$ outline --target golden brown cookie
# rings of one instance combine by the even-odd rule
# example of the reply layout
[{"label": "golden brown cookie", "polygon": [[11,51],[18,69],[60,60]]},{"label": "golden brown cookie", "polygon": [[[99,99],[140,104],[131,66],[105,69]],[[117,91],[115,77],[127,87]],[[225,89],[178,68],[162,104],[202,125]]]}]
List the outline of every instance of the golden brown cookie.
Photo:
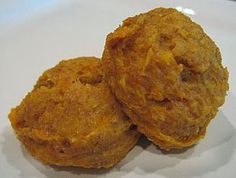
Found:
[{"label": "golden brown cookie", "polygon": [[157,8],[149,12],[126,19],[123,24],[112,33],[108,35],[102,59],[103,61],[106,79],[117,98],[122,104],[124,110],[138,127],[138,130],[146,135],[149,139],[162,148],[168,150],[174,148],[181,148],[190,146],[194,144],[205,135],[206,128],[210,121],[216,115],[219,106],[223,105],[228,85],[228,74],[227,69],[222,66],[220,52],[217,46],[207,35],[200,26],[195,23],[188,17],[174,9]]},{"label": "golden brown cookie", "polygon": [[39,79],[34,88],[23,100],[20,105],[13,109],[9,115],[11,123],[19,139],[30,153],[39,160],[46,164],[65,166],[79,166],[87,168],[92,168],[111,167],[121,160],[136,143],[138,139],[139,135],[131,126],[130,122],[120,109],[120,107],[113,96],[104,80],[101,63],[99,59],[92,57],[82,57],[63,61],[54,67],[46,71]]}]

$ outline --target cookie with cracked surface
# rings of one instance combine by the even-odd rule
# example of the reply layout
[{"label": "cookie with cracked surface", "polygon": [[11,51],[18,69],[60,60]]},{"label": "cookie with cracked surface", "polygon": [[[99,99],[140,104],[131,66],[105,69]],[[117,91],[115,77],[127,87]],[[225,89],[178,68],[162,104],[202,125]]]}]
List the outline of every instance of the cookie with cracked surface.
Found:
[{"label": "cookie with cracked surface", "polygon": [[39,160],[46,164],[64,166],[78,166],[88,168],[106,168],[111,167],[121,160],[136,143],[138,139],[139,135],[137,131],[133,129],[131,123],[121,110],[119,105],[111,93],[108,86],[104,81],[104,77],[100,60],[93,57],[83,57],[62,61],[59,64],[43,73],[32,90],[23,100],[20,105],[13,109],[9,115],[11,123],[19,139],[30,153]]},{"label": "cookie with cracked surface", "polygon": [[163,149],[177,149],[191,146],[204,137],[209,122],[213,119],[217,112],[219,107],[224,103],[226,92],[228,89],[228,70],[222,66],[222,60],[220,52],[217,46],[198,24],[195,23],[188,17],[174,9],[157,8],[148,12],[126,19],[123,24],[107,37],[102,59],[105,73],[105,77],[113,92],[121,103],[124,111],[127,113],[140,132],[144,133],[148,138]]}]

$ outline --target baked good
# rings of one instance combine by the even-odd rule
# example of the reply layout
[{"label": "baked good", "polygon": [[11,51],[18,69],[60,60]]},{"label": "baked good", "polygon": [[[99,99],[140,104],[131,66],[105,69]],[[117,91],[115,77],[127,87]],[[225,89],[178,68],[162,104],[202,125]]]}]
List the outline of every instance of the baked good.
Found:
[{"label": "baked good", "polygon": [[107,36],[105,47],[102,58],[106,79],[116,97],[122,105],[123,109],[137,127],[139,131],[143,133],[152,141],[160,147],[167,150],[188,147],[196,143],[200,139],[204,137],[209,122],[213,119],[217,112],[219,107],[224,103],[226,92],[228,89],[228,74],[227,69],[222,66],[222,59],[219,49],[207,34],[203,30],[199,25],[195,23],[188,17],[174,9],[158,8],[148,12],[126,19],[121,26]]},{"label": "baked good", "polygon": [[109,87],[104,81],[104,76],[102,71],[101,60],[93,57],[83,57],[79,58],[61,61],[59,64],[43,73],[32,90],[23,100],[20,105],[13,109],[9,115],[10,120],[18,138],[29,152],[39,160],[46,164],[64,166],[78,166],[88,168],[106,168],[111,167],[121,160],[136,143],[139,137],[139,133],[133,128],[131,123],[121,110],[119,105],[111,93]]}]

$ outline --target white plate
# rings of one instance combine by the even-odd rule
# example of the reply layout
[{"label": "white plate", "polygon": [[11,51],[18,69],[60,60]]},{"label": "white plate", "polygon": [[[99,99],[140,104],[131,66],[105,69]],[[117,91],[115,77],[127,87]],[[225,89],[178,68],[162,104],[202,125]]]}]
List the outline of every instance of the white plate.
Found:
[{"label": "white plate", "polygon": [[[43,178],[47,177],[56,178],[99,177],[165,177],[169,178],[202,177],[222,178],[235,177],[236,173],[236,119],[236,62],[235,58],[236,44],[236,2],[224,0],[177,0],[173,1],[169,0],[156,1],[152,0],[72,0],[65,1],[54,0],[11,0],[7,1],[0,1],[0,119],[0,178]],[[62,59],[80,56],[101,56],[106,35],[117,27],[123,19],[129,16],[144,12],[159,6],[176,7],[191,15],[194,20],[203,26],[207,33],[214,39],[221,49],[224,63],[230,71],[230,88],[226,102],[210,125],[205,139],[195,146],[184,152],[164,154],[149,142],[142,138],[136,147],[116,166],[110,170],[89,170],[78,168],[60,168],[45,166],[31,158],[21,147],[10,126],[7,116],[11,107],[17,105],[26,94],[31,89],[37,78],[44,70],[53,66]]]}]

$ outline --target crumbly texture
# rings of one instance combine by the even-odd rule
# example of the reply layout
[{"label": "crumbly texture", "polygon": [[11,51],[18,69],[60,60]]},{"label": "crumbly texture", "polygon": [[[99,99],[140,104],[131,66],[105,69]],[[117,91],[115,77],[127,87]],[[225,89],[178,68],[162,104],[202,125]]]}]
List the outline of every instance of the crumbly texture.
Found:
[{"label": "crumbly texture", "polygon": [[88,168],[92,168],[111,167],[121,160],[136,143],[138,139],[139,135],[136,130],[132,129],[131,123],[121,110],[119,105],[111,93],[109,87],[104,81],[104,77],[100,60],[93,57],[83,57],[74,59],[62,61],[56,66],[46,71],[39,79],[33,90],[24,98],[20,105],[10,111],[9,117],[12,125],[19,139],[30,153],[39,160],[46,164],[65,166],[78,166]]},{"label": "crumbly texture", "polygon": [[123,24],[107,37],[105,48],[102,59],[104,65],[105,77],[115,95],[122,105],[123,109],[130,117],[133,122],[138,126],[138,130],[146,135],[152,141],[163,149],[177,149],[190,146],[194,144],[205,135],[206,128],[210,121],[216,115],[219,106],[223,105],[228,85],[228,74],[227,69],[222,66],[220,52],[217,46],[207,35],[200,26],[195,23],[188,17],[174,9],[158,8],[148,12],[126,19]]}]

